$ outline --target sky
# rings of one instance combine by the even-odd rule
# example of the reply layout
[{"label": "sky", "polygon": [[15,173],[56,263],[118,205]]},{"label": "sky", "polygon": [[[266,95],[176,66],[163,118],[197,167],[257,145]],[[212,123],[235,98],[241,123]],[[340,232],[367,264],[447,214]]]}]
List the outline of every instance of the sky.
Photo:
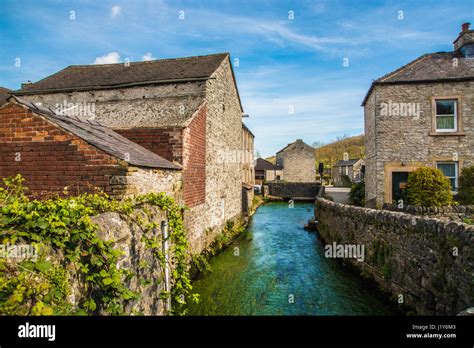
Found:
[{"label": "sky", "polygon": [[72,64],[97,64],[202,55],[223,52],[230,53],[244,110],[250,117],[243,120],[256,136],[255,147],[263,157],[270,156],[294,140],[302,139],[308,144],[329,142],[343,135],[357,135],[363,133],[363,109],[360,104],[372,81],[426,53],[452,50],[452,44],[464,22],[474,22],[474,0],[345,1],[341,0],[220,0],[210,1],[149,0],[119,1],[98,0],[54,1],[0,0],[0,86],[19,90],[22,82],[39,80]]}]

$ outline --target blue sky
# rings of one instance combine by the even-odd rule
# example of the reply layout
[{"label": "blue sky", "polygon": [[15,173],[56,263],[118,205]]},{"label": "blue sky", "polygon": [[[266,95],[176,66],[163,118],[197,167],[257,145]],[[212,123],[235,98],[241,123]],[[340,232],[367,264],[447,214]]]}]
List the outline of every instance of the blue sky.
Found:
[{"label": "blue sky", "polygon": [[[0,86],[16,89],[27,80],[36,81],[69,65],[105,62],[138,61],[146,59],[178,57],[224,52],[230,52],[232,59],[238,59],[238,66],[234,65],[238,85],[245,111],[251,117],[244,120],[256,136],[256,147],[263,156],[269,156],[298,137],[310,144],[316,141],[327,142],[343,134],[356,135],[363,132],[363,109],[360,104],[372,80],[389,72],[425,53],[450,50],[463,22],[474,22],[474,0],[347,1],[300,1],[238,0],[195,1],[138,0],[132,1],[50,1],[0,0]],[[21,66],[15,66],[16,58],[20,58]]]}]

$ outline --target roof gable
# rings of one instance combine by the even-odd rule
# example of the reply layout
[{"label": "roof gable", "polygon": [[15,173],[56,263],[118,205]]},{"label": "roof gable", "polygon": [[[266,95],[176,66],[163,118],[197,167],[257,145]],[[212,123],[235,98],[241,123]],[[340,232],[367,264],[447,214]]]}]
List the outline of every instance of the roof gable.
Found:
[{"label": "roof gable", "polygon": [[294,142],[289,144],[283,148],[279,151],[278,150],[277,154],[288,150],[292,148],[298,144],[298,145],[302,145],[302,147],[307,149],[308,150],[314,150],[314,148],[304,142],[300,139],[298,139]]},{"label": "roof gable", "polygon": [[229,56],[228,52],[211,55],[137,62],[113,64],[79,65],[72,65],[35,83],[25,85],[21,90],[15,91],[16,95],[52,92],[115,88],[131,86],[164,83],[196,81],[208,79],[220,65],[225,58]]},{"label": "roof gable", "polygon": [[169,161],[154,153],[138,144],[131,141],[110,129],[95,122],[86,122],[73,117],[59,115],[50,109],[38,106],[14,96],[8,100],[14,102],[36,114],[66,131],[80,138],[95,147],[114,157],[122,160],[132,165],[155,168],[170,169],[180,169],[180,166]]},{"label": "roof gable", "polygon": [[470,80],[474,80],[474,59],[465,58],[457,52],[440,52],[436,53],[426,54],[391,72],[373,81],[362,103],[362,107],[366,103],[375,85],[390,84],[421,83],[458,81]]}]

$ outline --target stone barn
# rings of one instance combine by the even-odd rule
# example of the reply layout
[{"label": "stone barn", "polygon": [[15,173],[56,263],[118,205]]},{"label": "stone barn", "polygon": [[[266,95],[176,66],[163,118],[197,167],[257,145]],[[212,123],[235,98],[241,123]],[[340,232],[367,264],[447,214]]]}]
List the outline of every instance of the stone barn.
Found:
[{"label": "stone barn", "polygon": [[27,180],[28,193],[37,195],[54,193],[61,194],[65,192],[76,193],[91,191],[96,187],[101,189],[109,195],[119,199],[127,195],[145,193],[151,191],[166,191],[180,201],[181,166],[171,162],[120,135],[113,131],[96,123],[57,114],[51,110],[31,104],[16,97],[12,97],[0,109],[0,177],[14,176],[19,173]]},{"label": "stone barn", "polygon": [[316,164],[315,152],[314,148],[304,143],[301,139],[297,139],[296,141],[288,145],[276,154],[276,162],[278,166],[282,168],[283,175],[283,179],[288,182],[308,182],[306,183],[316,182],[316,172],[315,168]]},{"label": "stone barn", "polygon": [[117,64],[70,66],[38,82],[24,85],[22,89],[13,93],[27,100],[69,114],[75,114],[99,122],[125,137],[166,159],[182,166],[182,192],[184,204],[189,208],[185,211],[185,224],[194,253],[202,251],[211,243],[228,220],[240,219],[242,215],[242,163],[235,154],[241,154],[243,141],[242,122],[243,111],[229,54],[225,53],[203,56]]}]

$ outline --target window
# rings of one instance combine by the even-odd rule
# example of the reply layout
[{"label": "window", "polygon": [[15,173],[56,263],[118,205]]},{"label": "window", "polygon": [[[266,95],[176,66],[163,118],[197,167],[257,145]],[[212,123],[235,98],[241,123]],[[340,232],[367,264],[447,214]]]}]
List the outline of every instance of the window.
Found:
[{"label": "window", "polygon": [[441,99],[435,100],[436,132],[451,132],[457,130],[457,100],[453,99]]},{"label": "window", "polygon": [[438,162],[436,165],[438,169],[442,171],[444,175],[450,179],[452,188],[453,191],[457,191],[458,179],[458,163],[456,162]]},{"label": "window", "polygon": [[348,176],[349,174],[349,167],[347,166],[345,166],[345,175]]}]

